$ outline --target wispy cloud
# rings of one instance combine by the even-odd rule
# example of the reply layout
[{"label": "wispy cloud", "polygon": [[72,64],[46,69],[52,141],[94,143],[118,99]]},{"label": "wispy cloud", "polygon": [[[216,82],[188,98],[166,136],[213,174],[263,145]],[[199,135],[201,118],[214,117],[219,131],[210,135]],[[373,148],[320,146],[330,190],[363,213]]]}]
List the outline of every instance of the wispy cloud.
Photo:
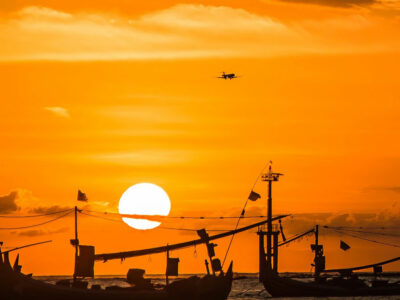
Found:
[{"label": "wispy cloud", "polygon": [[366,191],[370,190],[383,191],[388,191],[396,193],[400,193],[400,186],[396,186],[398,185],[394,186],[388,186],[372,187],[366,188]]},{"label": "wispy cloud", "polygon": [[182,150],[170,150],[148,149],[144,149],[140,150],[133,150],[130,152],[122,152],[106,153],[90,155],[87,159],[99,162],[110,164],[124,165],[129,166],[147,166],[174,165],[178,165],[183,164],[192,159],[193,159],[193,155],[186,151]]},{"label": "wispy cloud", "polygon": [[62,107],[55,106],[53,107],[44,107],[45,110],[49,111],[55,115],[61,117],[65,118],[69,118],[70,116],[70,115],[67,109]]},{"label": "wispy cloud", "polygon": [[344,7],[361,6],[370,5],[375,3],[379,3],[379,1],[373,0],[280,0],[282,1],[290,3],[301,3],[308,4],[321,5],[339,7]]},{"label": "wispy cloud", "polygon": [[[334,21],[319,19],[330,26],[328,32],[323,31],[325,26],[310,26],[312,19],[307,23],[288,23],[268,16],[249,12],[243,9],[189,4],[180,4],[167,9],[157,11],[133,18],[98,14],[78,13],[73,14],[42,7],[27,7],[23,9],[12,18],[3,20],[0,26],[0,42],[4,45],[0,50],[0,59],[5,61],[14,60],[109,60],[199,58],[206,57],[267,57],[279,55],[294,55],[308,53],[328,53],[366,51],[394,51],[398,45],[393,39],[385,39],[369,31],[369,38],[365,43],[355,42],[352,37],[353,31],[347,32],[349,23],[358,31],[367,30],[361,18],[345,15]],[[338,41],[332,33],[336,29],[341,30]],[[56,113],[66,117],[66,112],[51,108]],[[363,2],[363,0],[348,0],[347,3]],[[347,24],[344,29],[343,23]]]}]

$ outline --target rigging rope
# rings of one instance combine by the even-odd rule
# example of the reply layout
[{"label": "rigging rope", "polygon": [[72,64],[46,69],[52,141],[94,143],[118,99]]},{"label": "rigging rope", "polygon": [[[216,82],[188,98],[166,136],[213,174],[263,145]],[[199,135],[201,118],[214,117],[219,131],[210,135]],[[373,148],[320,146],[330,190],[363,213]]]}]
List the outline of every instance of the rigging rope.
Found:
[{"label": "rigging rope", "polygon": [[314,233],[315,232],[314,228],[312,229],[307,231],[296,235],[285,241],[279,244],[278,243],[278,247],[282,246],[296,240],[301,238],[311,233]]},{"label": "rigging rope", "polygon": [[[235,228],[235,230],[238,228],[240,221],[244,216],[246,207],[249,199],[247,198],[243,208],[241,214],[238,218]],[[225,262],[234,238],[235,234],[233,234],[230,241],[226,252],[223,260],[222,267],[223,267]],[[252,187],[251,191],[253,191],[254,188],[256,184],[263,172],[269,164],[270,163],[267,163],[258,175]]]},{"label": "rigging rope", "polygon": [[324,226],[324,228],[331,229],[335,229],[344,231],[348,231],[358,233],[370,234],[375,235],[379,235],[393,237],[400,237],[400,234],[388,233],[380,232],[364,231],[360,230],[346,229],[348,228],[344,229],[343,227],[338,227]]},{"label": "rigging rope", "polygon": [[46,213],[33,215],[14,215],[16,216],[10,215],[0,215],[0,218],[30,218],[46,216],[58,214],[72,210],[71,208],[69,209],[67,209],[59,211]]},{"label": "rigging rope", "polygon": [[385,226],[377,227],[359,226],[336,226],[338,227],[331,226],[327,226],[325,227],[340,229],[361,229],[378,230],[395,229],[400,229],[400,227],[398,226]]},{"label": "rigging rope", "polygon": [[325,227],[325,228],[333,230],[341,234],[347,235],[355,238],[371,242],[383,245],[395,247],[400,248],[400,245],[383,242],[370,239],[365,238],[349,233],[343,231],[338,229],[328,228],[330,227]]},{"label": "rigging rope", "polygon": [[[349,227],[338,227],[324,226],[324,228],[331,229],[335,229],[339,230],[352,232],[365,234],[378,235],[386,236],[391,237],[400,237],[400,235],[398,234],[384,233],[380,232],[364,231],[360,230],[346,229]],[[361,226],[360,228],[362,228]]]},{"label": "rigging rope", "polygon": [[117,222],[120,223],[122,222],[120,220],[112,219],[100,216],[92,215],[93,214],[84,213],[83,211],[79,211],[79,213],[84,215],[93,217],[106,220],[111,221]]},{"label": "rigging rope", "polygon": [[[157,227],[157,229],[175,230],[180,231],[189,231],[196,232],[200,229],[189,228],[185,228],[169,227],[159,226],[161,227]],[[119,220],[94,215],[82,212],[79,212],[84,215],[93,217],[110,221],[121,223],[121,221]],[[224,232],[232,230],[230,229],[211,229],[206,231],[215,232]]]},{"label": "rigging rope", "polygon": [[[200,217],[194,216],[156,216],[158,217],[168,219],[236,219],[240,218],[244,219],[249,218],[265,218],[267,217],[263,215],[259,215],[259,216],[220,216],[212,217],[198,216]],[[82,210],[91,213],[96,213],[100,214],[113,215],[119,216],[122,214],[110,212],[103,212],[84,209]]]},{"label": "rigging rope", "polygon": [[71,210],[67,212],[67,213],[50,220],[40,223],[26,226],[16,227],[12,227],[0,228],[0,230],[16,230],[30,228],[39,226],[47,224],[55,221],[67,216],[73,212],[73,210]]}]

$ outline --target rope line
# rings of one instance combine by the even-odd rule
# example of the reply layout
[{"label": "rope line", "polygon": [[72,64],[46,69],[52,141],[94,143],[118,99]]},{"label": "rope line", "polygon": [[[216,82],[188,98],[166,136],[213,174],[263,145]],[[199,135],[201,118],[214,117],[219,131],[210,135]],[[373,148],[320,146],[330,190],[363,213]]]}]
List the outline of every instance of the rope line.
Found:
[{"label": "rope line", "polygon": [[298,234],[297,234],[283,242],[282,242],[279,244],[278,245],[279,247],[287,244],[291,242],[299,239],[305,236],[307,236],[307,235],[315,232],[314,229],[310,229],[312,230],[309,230],[305,232]]},{"label": "rope line", "polygon": [[[187,231],[196,232],[200,229],[189,228],[185,228],[169,227],[159,226],[161,227],[157,227],[157,229],[173,230],[180,231]],[[121,221],[119,220],[94,215],[81,212],[81,214],[88,216],[89,216],[110,221],[121,223]],[[232,229],[212,229],[206,231],[215,232],[225,232],[230,230]]]},{"label": "rope line", "polygon": [[[159,229],[173,230],[182,231],[189,231],[196,232],[200,229],[186,228],[180,228],[168,227],[160,226]],[[230,229],[207,229],[207,231],[212,232],[226,232],[232,230]]]},{"label": "rope line", "polygon": [[399,234],[395,234],[379,232],[366,231],[350,229],[347,229],[347,227],[338,227],[324,226],[324,228],[331,229],[335,229],[339,230],[352,232],[365,234],[378,235],[392,237],[400,237],[400,235]]},{"label": "rope line", "polygon": [[[160,218],[171,219],[236,219],[240,218],[244,219],[249,218],[264,218],[268,217],[263,215],[259,215],[257,216],[244,216],[246,217],[238,216],[220,216],[212,217],[198,216],[200,217],[194,216],[159,216]],[[119,216],[122,214],[110,212],[103,212],[84,209],[82,210],[90,213],[94,213]]]},{"label": "rope line", "polygon": [[79,213],[87,216],[90,216],[96,218],[102,219],[105,220],[112,221],[120,223],[122,222],[120,220],[112,219],[100,216],[98,216],[82,212],[83,211],[79,211],[81,212]]},{"label": "rope line", "polygon": [[50,220],[40,223],[26,226],[18,227],[14,227],[0,228],[0,230],[16,230],[30,228],[39,226],[47,224],[58,220],[64,217],[65,217],[73,212],[72,210],[71,210],[67,212],[67,213]]},{"label": "rope line", "polygon": [[[247,198],[243,208],[241,214],[238,218],[235,228],[235,231],[238,227],[241,219],[244,218],[245,209],[247,205],[249,199]],[[234,233],[231,237],[228,247],[223,260],[222,267],[224,266],[225,262],[231,247],[235,235]],[[253,184],[251,191],[253,191],[254,188],[257,182],[266,168],[269,164],[268,162],[262,169],[260,173],[258,175],[256,179]],[[262,216],[265,217],[267,216]]]},{"label": "rope line", "polygon": [[326,229],[330,229],[342,234],[346,235],[359,239],[375,243],[379,244],[393,247],[400,248],[400,245],[388,243],[374,240],[365,238],[349,233],[336,229],[330,228],[329,227]]},{"label": "rope line", "polygon": [[342,230],[349,229],[361,229],[378,230],[396,229],[400,229],[400,227],[398,226],[384,226],[378,227],[380,226],[375,227],[363,226],[327,226],[323,226],[326,227],[333,228]]},{"label": "rope line", "polygon": [[58,214],[72,210],[71,208],[69,209],[63,210],[55,212],[51,212],[47,213],[32,215],[18,215],[14,216],[10,215],[0,215],[0,218],[30,218],[46,216]]}]

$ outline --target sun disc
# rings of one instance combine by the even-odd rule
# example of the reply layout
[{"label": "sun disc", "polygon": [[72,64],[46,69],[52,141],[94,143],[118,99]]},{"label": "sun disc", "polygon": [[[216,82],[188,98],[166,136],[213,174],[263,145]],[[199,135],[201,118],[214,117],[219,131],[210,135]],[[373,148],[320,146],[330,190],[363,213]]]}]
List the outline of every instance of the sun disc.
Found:
[{"label": "sun disc", "polygon": [[[170,213],[171,205],[170,200],[166,192],[160,187],[151,183],[139,183],[128,188],[122,195],[119,202],[119,214],[146,215],[157,215],[166,216]],[[138,219],[123,217],[122,220],[132,228],[143,230],[156,228],[161,224],[160,222],[143,219]]]}]

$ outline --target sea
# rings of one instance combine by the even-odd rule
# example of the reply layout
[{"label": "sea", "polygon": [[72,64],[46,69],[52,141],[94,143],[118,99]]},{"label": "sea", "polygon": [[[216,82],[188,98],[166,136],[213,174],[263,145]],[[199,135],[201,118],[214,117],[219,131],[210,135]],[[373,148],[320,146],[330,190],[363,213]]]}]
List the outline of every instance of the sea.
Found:
[{"label": "sea", "polygon": [[[228,299],[231,300],[258,300],[272,298],[265,290],[262,284],[258,280],[257,274],[239,273],[235,273],[232,289]],[[89,280],[89,287],[94,284],[100,285],[103,287],[117,285],[123,287],[127,287],[131,286],[126,281],[125,276],[121,275],[101,275]],[[367,297],[328,297],[324,298],[308,297],[302,297],[294,298],[299,300],[322,299],[339,299],[343,300],[356,299],[370,300],[383,299],[400,299],[400,296],[369,296]],[[35,279],[42,280],[54,284],[59,280],[64,279],[68,279],[71,277],[65,276],[35,276]],[[146,275],[146,278],[150,278],[154,284],[163,285],[165,284],[165,275]],[[307,281],[308,274],[304,273],[288,273],[282,275],[300,280]],[[386,279],[393,282],[399,280],[399,277],[387,277]],[[188,274],[180,277],[181,278],[187,277],[195,275],[199,276],[203,276],[203,274]],[[295,299],[293,298],[278,298],[281,299]],[[169,281],[174,281],[171,277]]]}]

